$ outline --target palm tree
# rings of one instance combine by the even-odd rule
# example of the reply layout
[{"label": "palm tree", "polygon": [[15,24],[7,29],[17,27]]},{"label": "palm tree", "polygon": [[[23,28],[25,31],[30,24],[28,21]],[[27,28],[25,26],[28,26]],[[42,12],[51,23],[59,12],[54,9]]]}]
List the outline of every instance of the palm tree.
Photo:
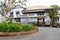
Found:
[{"label": "palm tree", "polygon": [[51,19],[51,27],[54,23],[54,18],[56,18],[58,13],[56,9],[59,8],[60,8],[58,5],[51,5],[50,7],[54,8],[50,10],[49,11],[49,15]]},{"label": "palm tree", "polygon": [[57,17],[57,13],[56,9],[51,9],[53,10],[49,10],[49,15],[51,19],[51,26],[50,24],[51,28],[54,23],[55,22],[54,19],[55,18]]},{"label": "palm tree", "polygon": [[17,0],[19,1],[15,0],[5,0],[4,2],[0,2],[0,8],[1,10],[0,11],[1,15],[5,17],[6,19],[6,14],[14,8],[15,4],[19,2],[21,5],[25,5],[26,7],[26,4],[24,2],[28,1],[26,0]]}]

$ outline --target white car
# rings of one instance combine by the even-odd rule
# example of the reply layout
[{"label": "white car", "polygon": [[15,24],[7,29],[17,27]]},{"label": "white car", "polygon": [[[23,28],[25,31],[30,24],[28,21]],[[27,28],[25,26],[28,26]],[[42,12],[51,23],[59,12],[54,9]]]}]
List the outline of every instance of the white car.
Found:
[{"label": "white car", "polygon": [[46,25],[50,25],[51,20],[49,16],[46,16],[44,20],[45,24]]}]

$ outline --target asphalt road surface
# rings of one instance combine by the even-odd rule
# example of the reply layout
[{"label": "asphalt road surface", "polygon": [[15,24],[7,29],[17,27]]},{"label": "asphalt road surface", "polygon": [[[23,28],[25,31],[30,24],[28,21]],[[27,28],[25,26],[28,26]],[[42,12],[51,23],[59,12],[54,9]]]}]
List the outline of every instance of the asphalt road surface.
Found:
[{"label": "asphalt road surface", "polygon": [[29,35],[19,36],[7,37],[0,37],[0,40],[60,40],[60,28],[56,28],[44,27],[39,27],[39,32]]}]

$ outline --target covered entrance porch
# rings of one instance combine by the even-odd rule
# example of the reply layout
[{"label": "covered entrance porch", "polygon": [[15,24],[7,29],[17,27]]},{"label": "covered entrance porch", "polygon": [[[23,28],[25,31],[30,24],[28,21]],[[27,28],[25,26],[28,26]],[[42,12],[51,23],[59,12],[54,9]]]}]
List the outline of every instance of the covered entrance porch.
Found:
[{"label": "covered entrance porch", "polygon": [[[35,16],[36,18],[37,21],[35,22],[37,26],[41,26],[40,25],[44,26],[45,24],[45,16],[46,18],[45,13],[48,14],[49,12],[48,11],[52,9],[38,9],[34,10],[27,10],[23,11],[23,14],[26,15],[28,14],[31,19],[31,14],[32,16],[33,20]],[[35,13],[36,15],[34,15]],[[26,17],[28,17],[27,15]],[[36,16],[37,15],[37,18]]]}]

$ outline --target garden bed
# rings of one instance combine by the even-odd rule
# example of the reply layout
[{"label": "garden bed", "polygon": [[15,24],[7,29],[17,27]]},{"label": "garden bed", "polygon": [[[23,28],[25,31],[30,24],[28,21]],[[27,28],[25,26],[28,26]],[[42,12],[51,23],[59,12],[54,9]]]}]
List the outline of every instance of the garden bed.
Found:
[{"label": "garden bed", "polygon": [[29,24],[24,24],[12,23],[0,23],[0,36],[10,36],[23,35],[30,34],[34,33],[38,31],[38,28],[36,26]]},{"label": "garden bed", "polygon": [[8,36],[14,36],[25,35],[35,33],[39,31],[37,30],[31,30],[31,31],[19,32],[0,32],[0,36],[5,36],[3,37]]}]

